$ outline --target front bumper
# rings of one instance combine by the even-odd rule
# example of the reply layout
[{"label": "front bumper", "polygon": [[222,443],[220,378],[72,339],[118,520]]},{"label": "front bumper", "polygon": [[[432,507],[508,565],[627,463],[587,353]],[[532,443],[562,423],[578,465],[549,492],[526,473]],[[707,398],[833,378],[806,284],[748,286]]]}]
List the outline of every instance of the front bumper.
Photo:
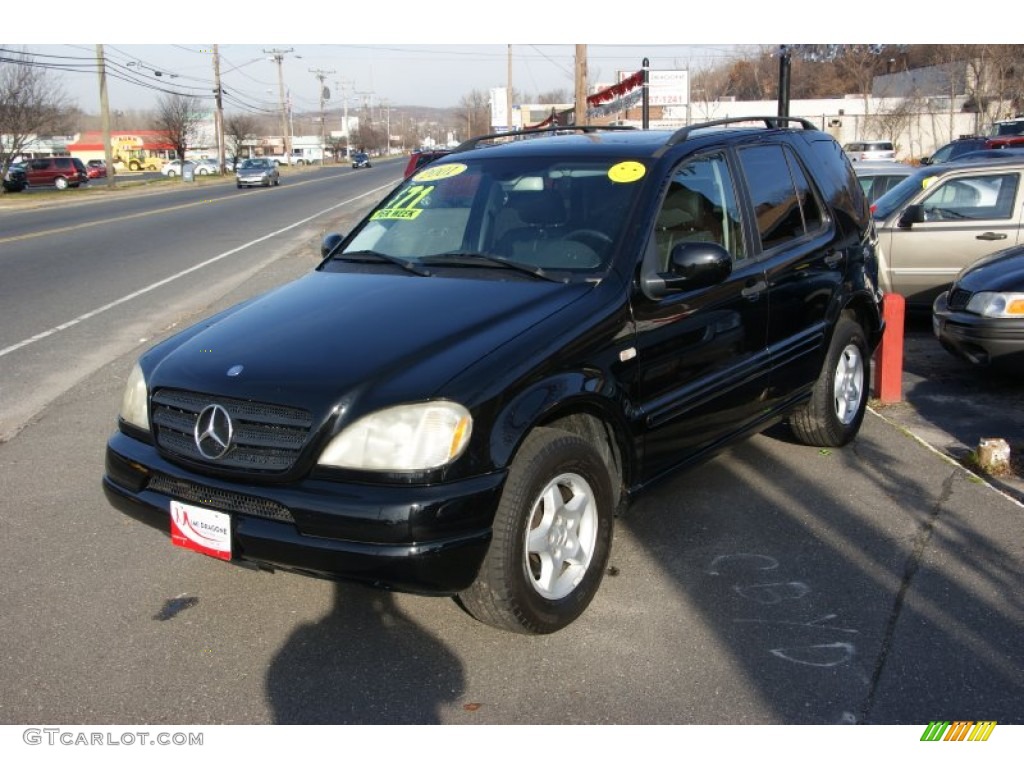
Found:
[{"label": "front bumper", "polygon": [[454,482],[431,485],[369,485],[310,479],[287,485],[255,485],[193,473],[163,459],[153,446],[117,432],[108,440],[103,488],[110,503],[119,510],[170,535],[170,501],[177,500],[230,514],[233,560],[273,570],[277,568],[323,578],[358,581],[385,588],[424,594],[449,595],[462,591],[474,581],[490,542],[491,527],[506,475],[501,472]]},{"label": "front bumper", "polygon": [[950,310],[947,301],[948,293],[942,293],[935,301],[933,307],[933,333],[945,349],[954,355],[966,361],[982,367],[998,366],[1024,370],[1024,320],[1009,318],[990,318],[967,312]]}]

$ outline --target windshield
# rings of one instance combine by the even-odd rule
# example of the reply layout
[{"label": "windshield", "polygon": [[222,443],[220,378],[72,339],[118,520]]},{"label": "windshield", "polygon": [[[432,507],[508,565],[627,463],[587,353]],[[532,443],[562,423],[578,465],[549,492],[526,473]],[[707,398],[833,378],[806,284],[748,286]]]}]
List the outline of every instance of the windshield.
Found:
[{"label": "windshield", "polygon": [[626,171],[639,164],[616,159],[508,158],[474,158],[468,153],[451,157],[420,170],[397,188],[364,222],[337,258],[369,253],[422,263],[495,268],[505,262],[516,266],[593,274],[606,268],[611,261],[614,242],[620,237],[640,185],[639,176]]},{"label": "windshield", "polygon": [[927,187],[936,176],[935,170],[926,167],[907,177],[876,200],[872,207],[872,215],[877,219],[885,219],[902,206],[917,192]]}]

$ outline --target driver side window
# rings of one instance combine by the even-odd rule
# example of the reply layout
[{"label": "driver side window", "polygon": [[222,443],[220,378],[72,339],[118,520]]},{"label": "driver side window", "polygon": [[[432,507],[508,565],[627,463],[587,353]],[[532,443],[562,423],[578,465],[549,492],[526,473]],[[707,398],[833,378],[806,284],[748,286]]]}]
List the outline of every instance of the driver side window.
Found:
[{"label": "driver side window", "polygon": [[723,154],[718,153],[690,159],[676,170],[656,219],[654,235],[654,243],[657,254],[657,272],[668,272],[672,249],[682,242],[713,242],[723,246],[737,263],[746,257],[740,215],[731,174]]}]

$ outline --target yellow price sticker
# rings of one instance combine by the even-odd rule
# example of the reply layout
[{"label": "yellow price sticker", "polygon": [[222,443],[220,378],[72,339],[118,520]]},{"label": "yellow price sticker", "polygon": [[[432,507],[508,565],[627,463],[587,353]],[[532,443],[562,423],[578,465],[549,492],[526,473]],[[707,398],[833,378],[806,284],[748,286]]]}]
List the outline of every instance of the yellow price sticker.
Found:
[{"label": "yellow price sticker", "polygon": [[445,179],[459,175],[467,170],[467,165],[459,163],[449,163],[434,167],[430,167],[425,169],[414,176],[413,181],[417,182],[434,181]]},{"label": "yellow price sticker", "polygon": [[621,183],[631,183],[639,180],[646,174],[646,168],[642,163],[634,161],[624,161],[612,166],[608,171],[608,177],[612,182]]},{"label": "yellow price sticker", "polygon": [[408,220],[417,218],[422,213],[421,209],[389,208],[383,209],[376,212],[371,216],[371,220],[388,219]]},{"label": "yellow price sticker", "polygon": [[928,189],[931,185],[937,181],[937,177],[929,177],[925,178],[922,182],[922,189]]}]

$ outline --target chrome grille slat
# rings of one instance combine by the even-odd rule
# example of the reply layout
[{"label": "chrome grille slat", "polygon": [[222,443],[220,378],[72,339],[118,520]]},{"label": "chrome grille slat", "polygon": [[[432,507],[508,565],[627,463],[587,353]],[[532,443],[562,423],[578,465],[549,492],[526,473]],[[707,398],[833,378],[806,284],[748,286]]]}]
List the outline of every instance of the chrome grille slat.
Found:
[{"label": "chrome grille slat", "polygon": [[[154,392],[152,399],[153,409],[151,416],[158,446],[166,452],[193,461],[215,466],[264,474],[285,472],[293,466],[310,435],[312,417],[308,411],[292,407],[227,398],[180,390],[161,389]],[[210,404],[220,405],[229,413],[234,429],[231,448],[223,457],[213,460],[203,457],[195,443],[195,426],[199,414]]]}]

